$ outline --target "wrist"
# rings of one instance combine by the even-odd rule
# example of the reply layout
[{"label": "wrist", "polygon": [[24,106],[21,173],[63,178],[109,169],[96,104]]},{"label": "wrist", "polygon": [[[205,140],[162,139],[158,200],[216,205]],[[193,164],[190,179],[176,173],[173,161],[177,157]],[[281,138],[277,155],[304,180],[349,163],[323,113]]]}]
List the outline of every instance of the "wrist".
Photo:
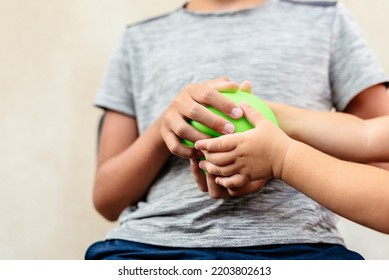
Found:
[{"label": "wrist", "polygon": [[269,106],[272,110],[278,121],[280,129],[284,131],[288,136],[294,139],[295,139],[296,133],[298,130],[297,126],[303,122],[303,121],[304,120],[299,117],[299,110],[296,108],[281,103],[277,103],[269,102],[268,104]]},{"label": "wrist", "polygon": [[277,149],[272,149],[273,154],[271,158],[274,159],[273,162],[272,169],[273,177],[277,179],[284,180],[286,179],[287,173],[288,172],[290,163],[293,162],[293,151],[297,143],[298,142],[288,137],[284,137],[287,139],[282,139],[277,145]]}]

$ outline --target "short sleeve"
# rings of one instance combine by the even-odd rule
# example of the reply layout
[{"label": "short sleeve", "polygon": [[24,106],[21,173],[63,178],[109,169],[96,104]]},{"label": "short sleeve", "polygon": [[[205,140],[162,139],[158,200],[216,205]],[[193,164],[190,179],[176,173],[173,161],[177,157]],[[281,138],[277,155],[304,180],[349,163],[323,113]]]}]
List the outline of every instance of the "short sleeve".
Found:
[{"label": "short sleeve", "polygon": [[94,101],[94,105],[101,108],[116,111],[131,116],[135,116],[135,112],[133,100],[133,96],[129,55],[129,48],[128,29],[126,29],[122,35],[114,51],[111,55],[106,72],[99,91]]},{"label": "short sleeve", "polygon": [[334,22],[332,43],[331,50],[330,79],[333,95],[334,104],[337,110],[343,111],[351,100],[362,91],[372,86],[383,83],[387,86],[389,80],[383,69],[364,38],[357,23],[342,4],[338,2]]}]

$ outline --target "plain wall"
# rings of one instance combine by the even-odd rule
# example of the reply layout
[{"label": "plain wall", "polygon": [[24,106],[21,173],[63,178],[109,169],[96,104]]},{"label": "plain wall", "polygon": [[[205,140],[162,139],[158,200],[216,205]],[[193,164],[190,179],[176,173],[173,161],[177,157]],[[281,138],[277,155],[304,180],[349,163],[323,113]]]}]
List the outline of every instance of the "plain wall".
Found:
[{"label": "plain wall", "polygon": [[[160,1],[144,0],[67,0],[16,0],[10,1],[0,0],[0,205],[0,259],[82,259],[88,245],[103,238],[107,230],[115,225],[106,221],[96,213],[92,206],[91,195],[95,168],[96,146],[96,125],[101,112],[92,106],[92,101],[99,87],[110,54],[125,25],[172,10],[181,4],[181,0]],[[344,0],[360,24],[365,35],[385,68],[389,73],[389,39],[386,35],[389,24],[389,0]],[[359,251],[368,259],[389,259],[389,237],[341,219],[340,227],[349,248]]]}]

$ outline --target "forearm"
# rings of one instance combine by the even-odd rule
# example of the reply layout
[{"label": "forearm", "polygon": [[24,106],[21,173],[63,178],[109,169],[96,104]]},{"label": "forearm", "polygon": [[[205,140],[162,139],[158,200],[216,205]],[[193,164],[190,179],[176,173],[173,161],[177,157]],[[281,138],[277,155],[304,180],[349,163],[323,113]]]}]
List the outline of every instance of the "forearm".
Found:
[{"label": "forearm", "polygon": [[382,232],[389,233],[389,172],[373,167],[366,165],[341,161],[318,151],[302,143],[295,141],[290,147],[285,157],[281,174],[279,178],[325,207],[342,216],[363,225]]},{"label": "forearm", "polygon": [[328,154],[342,159],[360,162],[385,161],[389,161],[389,130],[383,129],[389,126],[389,117],[384,117],[367,120],[363,120],[350,114],[333,112],[321,112],[302,109],[281,104],[270,104],[280,124],[280,128],[286,132],[292,138],[298,140],[316,148]]},{"label": "forearm", "polygon": [[160,170],[170,155],[170,153],[166,147],[165,143],[160,135],[160,118],[151,126],[126,149],[117,155],[109,159],[99,166],[96,176],[94,195],[94,199],[96,207],[101,214],[110,220],[115,220],[123,209],[129,205],[133,205],[140,201],[147,193],[150,186]]}]

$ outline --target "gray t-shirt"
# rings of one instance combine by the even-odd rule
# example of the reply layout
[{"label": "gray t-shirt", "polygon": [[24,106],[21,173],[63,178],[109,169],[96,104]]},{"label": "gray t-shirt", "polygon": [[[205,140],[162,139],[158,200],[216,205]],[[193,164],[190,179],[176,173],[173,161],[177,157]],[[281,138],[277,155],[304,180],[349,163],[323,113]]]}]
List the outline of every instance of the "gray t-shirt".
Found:
[{"label": "gray t-shirt", "polygon": [[[196,13],[180,8],[168,14],[127,27],[111,60],[100,91],[95,101],[97,106],[136,117],[141,134],[161,114],[180,91],[189,83],[202,82],[224,75],[237,82],[251,80],[255,94],[266,100],[281,102],[306,108],[326,111],[334,107],[342,111],[354,96],[370,86],[389,81],[368,47],[357,26],[343,5],[334,1],[292,1],[270,0],[265,3],[246,10],[216,13],[212,12]],[[198,189],[191,173],[188,160],[172,156],[151,187],[146,199],[124,210],[120,218],[120,225],[108,233],[107,239],[121,239],[157,245],[185,247],[232,247],[295,243],[344,243],[336,228],[336,215],[280,180],[270,180],[260,192],[241,197],[215,200]]]}]

